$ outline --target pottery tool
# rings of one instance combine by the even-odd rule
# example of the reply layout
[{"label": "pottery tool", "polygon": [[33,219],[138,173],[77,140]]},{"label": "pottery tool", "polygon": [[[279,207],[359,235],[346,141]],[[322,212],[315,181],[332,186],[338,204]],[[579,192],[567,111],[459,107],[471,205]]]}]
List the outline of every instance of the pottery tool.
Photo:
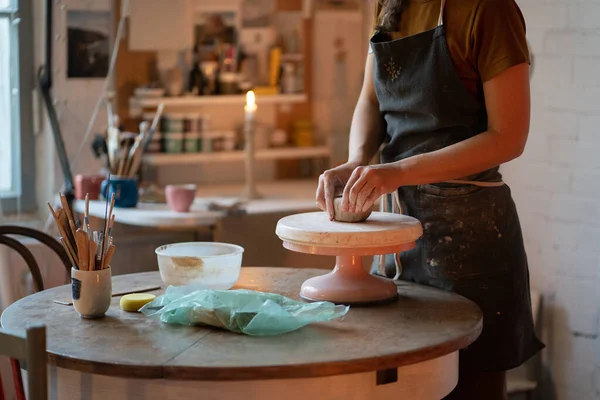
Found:
[{"label": "pottery tool", "polygon": [[385,302],[397,299],[397,288],[395,283],[391,280],[371,275],[363,268],[362,257],[385,254],[394,254],[412,249],[416,246],[416,240],[422,236],[423,232],[421,224],[417,219],[404,215],[379,212],[373,212],[366,221],[359,223],[332,222],[326,212],[316,212],[288,216],[278,221],[276,233],[283,242],[283,246],[288,250],[310,254],[336,256],[336,267],[328,274],[312,278],[303,283],[300,294],[305,299],[311,301],[327,301],[349,305],[359,305]]},{"label": "pottery tool", "polygon": [[115,246],[114,245],[110,245],[107,250],[106,253],[106,254],[103,260],[102,267],[101,269],[105,269],[109,266],[115,250]]},{"label": "pottery tool", "polygon": [[[101,231],[93,231],[89,223],[89,195],[86,195],[86,201],[83,226],[79,227],[79,222],[74,220],[73,214],[69,208],[65,198],[61,194],[60,196],[63,207],[55,211],[48,202],[48,206],[57,226],[61,236],[60,240],[74,268],[84,271],[91,271],[105,269],[110,266],[110,262],[116,250],[116,246],[113,243],[113,236],[112,232],[115,220],[113,213],[114,205],[114,194],[112,194],[110,202],[106,201],[105,217]],[[110,174],[108,178],[110,181]]]},{"label": "pottery tool", "polygon": [[[112,297],[125,296],[123,295],[135,294],[154,291],[160,290],[162,288],[159,284],[158,286],[141,286],[137,288],[120,290],[112,292]],[[73,303],[71,298],[60,299],[53,300],[54,303],[68,306],[70,307]],[[116,286],[119,283],[115,283]]]},{"label": "pottery tool", "polygon": [[76,229],[73,214],[72,214],[68,204],[68,202],[65,196],[61,193],[59,193],[60,198],[63,211],[64,211],[68,221],[69,226],[71,230],[71,235],[74,240]]},{"label": "pottery tool", "polygon": [[88,266],[89,256],[89,243],[88,236],[85,232],[80,229],[78,229],[76,233],[77,250],[78,260],[78,266],[80,270],[86,271],[90,268]]},{"label": "pottery tool", "polygon": [[[78,265],[76,258],[72,253],[71,251],[67,250],[67,255],[69,259],[73,266],[77,267]],[[68,247],[67,243],[64,238],[61,237],[60,240],[64,247],[66,248]]]},{"label": "pottery tool", "polygon": [[85,199],[84,221],[84,233],[85,231],[88,235],[89,238],[89,227],[90,229],[89,220],[89,194],[86,194]]},{"label": "pottery tool", "polygon": [[96,240],[92,240],[89,244],[89,253],[88,270],[95,270],[96,260],[97,245],[97,241]]},{"label": "pottery tool", "polygon": [[[48,204],[49,208],[54,219],[58,229],[61,236],[61,241],[73,265],[76,265],[75,260],[76,259],[75,254],[76,254],[73,247],[75,242],[71,242],[67,233],[67,227],[64,223],[64,218],[62,221],[61,219],[56,211],[52,207],[49,202]],[[59,211],[62,214],[64,214],[60,208]]]}]

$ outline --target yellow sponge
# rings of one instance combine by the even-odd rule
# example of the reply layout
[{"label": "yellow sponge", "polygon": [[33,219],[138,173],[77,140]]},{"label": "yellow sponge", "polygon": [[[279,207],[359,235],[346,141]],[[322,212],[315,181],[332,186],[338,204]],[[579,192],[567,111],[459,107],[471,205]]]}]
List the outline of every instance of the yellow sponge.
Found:
[{"label": "yellow sponge", "polygon": [[136,312],[142,308],[146,304],[154,300],[157,297],[153,294],[136,293],[132,294],[124,295],[120,301],[120,306],[122,310],[132,312]]}]

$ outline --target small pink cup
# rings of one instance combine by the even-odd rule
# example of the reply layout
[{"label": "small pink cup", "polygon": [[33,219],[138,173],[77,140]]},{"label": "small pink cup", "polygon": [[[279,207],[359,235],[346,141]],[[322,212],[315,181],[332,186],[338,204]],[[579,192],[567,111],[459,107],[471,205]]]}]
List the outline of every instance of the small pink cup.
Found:
[{"label": "small pink cup", "polygon": [[190,184],[185,185],[167,185],[165,189],[165,193],[167,202],[171,209],[176,212],[189,212],[191,206],[195,198],[197,189],[196,185]]}]

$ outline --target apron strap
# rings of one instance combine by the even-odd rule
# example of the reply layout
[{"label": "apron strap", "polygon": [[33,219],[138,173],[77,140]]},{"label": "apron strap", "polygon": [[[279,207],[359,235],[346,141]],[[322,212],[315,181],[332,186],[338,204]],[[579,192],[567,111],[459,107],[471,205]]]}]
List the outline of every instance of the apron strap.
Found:
[{"label": "apron strap", "polygon": [[444,12],[445,0],[441,0],[440,14],[439,15],[438,26],[444,25],[443,24],[443,16]]},{"label": "apron strap", "polygon": [[449,180],[444,182],[445,183],[452,183],[459,184],[472,185],[482,187],[500,187],[505,185],[505,182],[501,181],[495,182],[473,181],[459,180]]}]

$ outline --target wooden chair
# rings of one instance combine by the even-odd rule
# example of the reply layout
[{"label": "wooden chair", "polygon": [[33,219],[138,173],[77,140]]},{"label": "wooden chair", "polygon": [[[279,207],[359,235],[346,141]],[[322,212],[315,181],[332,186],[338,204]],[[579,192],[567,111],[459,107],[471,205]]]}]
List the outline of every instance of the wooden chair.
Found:
[{"label": "wooden chair", "polygon": [[[16,360],[20,360],[26,363],[27,375],[28,400],[43,400],[47,399],[47,365],[46,342],[46,328],[42,325],[28,327],[24,336],[0,330],[0,355],[4,355]],[[25,399],[22,382],[17,389],[17,400]],[[5,400],[1,379],[0,380],[0,400]]]},{"label": "wooden chair", "polygon": [[[67,254],[60,242],[53,237],[43,232],[27,227],[8,225],[2,225],[0,228],[0,245],[5,245],[19,253],[26,263],[31,273],[36,290],[40,291],[44,290],[43,279],[38,264],[30,250],[24,245],[12,236],[21,236],[34,239],[47,246],[56,253],[61,260],[65,268],[67,275],[70,277],[71,263]],[[11,358],[11,363],[14,385],[18,400],[25,400],[20,366],[19,361],[15,358]],[[2,394],[4,392],[0,381],[0,400],[4,400]]]},{"label": "wooden chair", "polygon": [[[541,378],[542,370],[542,363],[541,354],[539,353],[521,366],[508,372],[507,375],[507,392],[511,398],[524,395],[528,400],[532,399],[535,391]],[[541,338],[542,328],[542,295],[535,290],[531,290],[531,297],[532,309],[536,334]]]},{"label": "wooden chair", "polygon": [[43,279],[38,264],[29,249],[11,236],[16,235],[34,239],[46,245],[56,253],[64,265],[67,273],[70,275],[71,263],[66,252],[59,241],[45,233],[31,228],[18,226],[6,225],[0,226],[0,245],[5,245],[19,253],[26,263],[32,275],[36,290],[40,291],[44,290]]}]

